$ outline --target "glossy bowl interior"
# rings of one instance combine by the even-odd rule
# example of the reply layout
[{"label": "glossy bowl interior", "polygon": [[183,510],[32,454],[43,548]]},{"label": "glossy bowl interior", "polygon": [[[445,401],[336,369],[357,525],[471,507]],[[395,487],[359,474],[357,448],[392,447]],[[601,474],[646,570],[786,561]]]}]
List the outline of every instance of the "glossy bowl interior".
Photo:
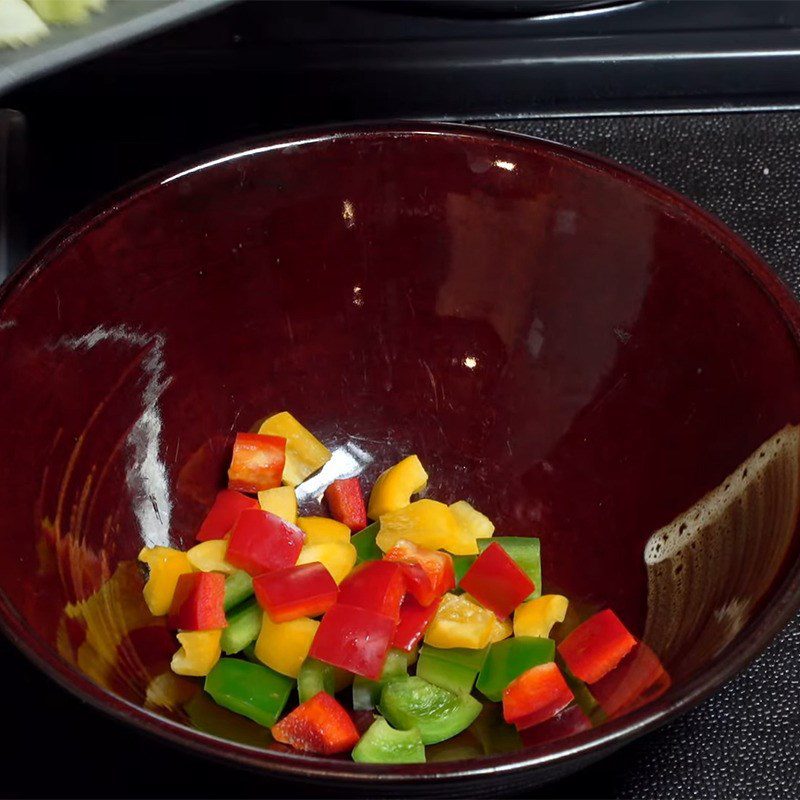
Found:
[{"label": "glossy bowl interior", "polygon": [[[797,449],[794,427],[770,446],[754,489],[740,474],[736,498],[696,511],[714,519],[663,558],[644,558],[652,534],[694,506],[778,431],[800,419],[797,305],[754,255],[722,225],[660,186],[608,163],[547,142],[449,126],[407,126],[307,134],[242,146],[157,174],[74,220],[41,248],[0,294],[0,453],[0,578],[4,627],[39,664],[81,696],[147,729],[212,754],[310,779],[408,781],[463,779],[537,782],[601,754],[706,695],[762,648],[796,606]],[[153,688],[152,679],[166,670],[175,641],[140,603],[142,576],[134,560],[142,544],[188,545],[221,480],[233,433],[282,408],[289,409],[333,449],[338,474],[362,473],[366,483],[403,455],[416,451],[431,473],[429,495],[449,502],[465,497],[492,517],[500,533],[541,537],[545,591],[564,591],[583,609],[612,606],[637,635],[645,632],[673,679],[669,690],[645,708],[573,738],[493,756],[380,769],[283,752],[270,746],[264,732],[203,712],[186,715],[176,686]],[[303,489],[305,510],[318,508],[321,483],[312,479]]]}]

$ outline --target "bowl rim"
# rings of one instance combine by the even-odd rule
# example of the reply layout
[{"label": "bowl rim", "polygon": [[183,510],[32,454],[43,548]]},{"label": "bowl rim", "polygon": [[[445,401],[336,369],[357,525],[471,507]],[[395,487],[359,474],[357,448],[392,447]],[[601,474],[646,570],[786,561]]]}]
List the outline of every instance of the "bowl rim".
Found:
[{"label": "bowl rim", "polygon": [[[703,701],[743,669],[762,652],[800,608],[800,558],[793,559],[782,578],[770,588],[771,597],[722,652],[687,681],[630,714],[574,736],[505,754],[456,761],[409,765],[363,765],[349,761],[264,749],[223,739],[180,724],[99,687],[61,657],[29,628],[4,591],[0,590],[0,629],[39,669],[79,699],[123,722],[204,756],[301,780],[408,784],[425,780],[451,781],[501,775],[519,775],[541,768],[556,768],[572,760],[600,758],[630,740],[658,728]],[[275,150],[337,140],[378,137],[405,138],[439,137],[515,147],[524,152],[540,151],[620,181],[635,188],[693,224],[700,233],[720,245],[772,301],[800,350],[800,303],[749,245],[715,216],[682,195],[634,169],[607,158],[543,138],[476,125],[423,121],[400,121],[311,127],[252,137],[214,147],[158,168],[97,200],[65,222],[39,244],[18,269],[0,287],[0,316],[6,303],[46,268],[64,248],[106,218],[170,181],[231,160]]]}]

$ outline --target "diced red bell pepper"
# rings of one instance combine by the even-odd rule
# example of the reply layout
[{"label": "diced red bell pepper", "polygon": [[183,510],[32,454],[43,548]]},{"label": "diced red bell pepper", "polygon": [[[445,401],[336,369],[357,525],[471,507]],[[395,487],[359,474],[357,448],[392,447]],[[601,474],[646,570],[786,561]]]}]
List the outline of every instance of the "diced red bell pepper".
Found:
[{"label": "diced red bell pepper", "polygon": [[252,493],[281,486],[285,460],[286,438],[262,434],[238,433],[234,443],[231,463],[228,472],[228,485],[229,489]]},{"label": "diced red bell pepper", "polygon": [[559,652],[569,670],[578,678],[589,684],[595,683],[615,667],[636,644],[636,640],[625,627],[613,611],[607,609],[593,615],[570,633],[558,647]]},{"label": "diced red bell pepper", "polygon": [[329,507],[331,514],[335,519],[344,524],[352,531],[361,531],[367,524],[367,516],[365,504],[359,481],[357,477],[346,479],[340,479],[333,482],[326,490],[324,495]]},{"label": "diced red bell pepper", "polygon": [[339,586],[339,604],[368,609],[389,617],[396,622],[399,618],[399,609],[406,589],[403,571],[399,564],[385,561],[375,561],[365,563],[353,571]]},{"label": "diced red bell pepper", "polygon": [[540,724],[520,731],[520,737],[524,746],[529,747],[559,740],[592,728],[592,722],[577,704],[567,708],[554,717]]},{"label": "diced red bell pepper", "polygon": [[658,657],[645,643],[640,642],[625,657],[618,666],[592,685],[591,692],[609,719],[629,712],[660,695],[670,684],[670,679]]},{"label": "diced red bell pepper", "polygon": [[400,608],[400,619],[395,631],[391,646],[409,652],[418,644],[439,607],[439,601],[435,601],[426,607],[421,605],[413,596],[406,595]]},{"label": "diced red bell pepper", "polygon": [[314,617],[327,611],[336,601],[338,590],[337,584],[327,569],[319,561],[307,564],[289,567],[260,575],[254,578],[253,583],[256,597],[261,607],[268,613],[271,620],[276,623],[285,622],[302,617]]},{"label": "diced red bell pepper", "polygon": [[402,563],[407,590],[422,606],[427,606],[455,587],[455,575],[452,558],[448,553],[421,547],[409,541],[400,540],[384,556],[384,560]]},{"label": "diced red bell pepper", "polygon": [[535,590],[534,583],[500,545],[492,543],[480,554],[461,580],[459,585],[483,605],[500,617],[506,617]]},{"label": "diced red bell pepper", "polygon": [[169,612],[168,624],[172,627],[185,631],[216,630],[227,626],[224,610],[225,576],[220,573],[206,572],[194,572],[181,575],[178,579]]},{"label": "diced red bell pepper", "polygon": [[380,678],[388,650],[393,639],[395,620],[388,616],[363,608],[345,605],[338,601],[323,617],[310,648],[311,657],[369,679],[376,680]]},{"label": "diced red bell pepper", "polygon": [[568,705],[574,697],[557,665],[553,661],[529,668],[509,684],[503,692],[503,712],[506,722],[514,724],[519,731],[552,718]]},{"label": "diced red bell pepper", "polygon": [[302,530],[269,512],[257,509],[242,512],[230,535],[226,556],[226,560],[232,565],[255,575],[295,565],[304,542],[305,536]]},{"label": "diced red bell pepper", "polygon": [[202,542],[214,539],[222,539],[232,530],[241,512],[250,509],[256,509],[260,506],[255,498],[249,497],[237,491],[227,489],[219,492],[196,537],[197,541]]},{"label": "diced red bell pepper", "polygon": [[349,751],[358,742],[360,737],[354,722],[342,706],[331,696],[324,692],[318,692],[315,696],[298,706],[271,728],[272,737],[277,741],[289,745],[298,751],[327,755]]}]

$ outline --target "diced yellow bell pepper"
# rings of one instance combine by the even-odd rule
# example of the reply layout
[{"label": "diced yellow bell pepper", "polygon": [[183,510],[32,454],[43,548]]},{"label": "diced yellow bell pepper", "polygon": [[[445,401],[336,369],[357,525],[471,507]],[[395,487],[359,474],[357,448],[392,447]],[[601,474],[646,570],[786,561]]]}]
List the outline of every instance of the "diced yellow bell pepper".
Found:
[{"label": "diced yellow bell pepper", "polygon": [[455,516],[460,527],[469,535],[477,539],[491,538],[496,528],[489,518],[477,510],[466,501],[462,500],[448,506]]},{"label": "diced yellow bell pepper", "polygon": [[302,548],[297,561],[297,565],[319,562],[323,564],[337,583],[341,582],[352,570],[357,558],[357,552],[354,546],[349,542],[339,542],[335,541],[315,544],[307,544]]},{"label": "diced yellow bell pepper", "polygon": [[443,597],[438,609],[425,634],[425,642],[433,647],[440,648],[457,648],[482,649],[490,643],[496,617],[492,612],[482,607],[467,597],[447,593]]},{"label": "diced yellow bell pepper", "polygon": [[293,486],[288,485],[269,489],[258,492],[258,501],[261,509],[271,513],[290,523],[295,524],[298,510],[296,494]]},{"label": "diced yellow bell pepper", "polygon": [[149,578],[143,589],[143,595],[150,612],[155,616],[162,616],[168,613],[173,597],[177,582],[180,576],[194,571],[186,553],[175,549],[164,547],[143,548],[138,555],[138,560],[148,564],[150,571]]},{"label": "diced yellow bell pepper", "polygon": [[351,533],[349,528],[341,522],[324,517],[298,517],[297,524],[306,535],[305,542],[308,546],[328,542],[340,542],[349,543]]},{"label": "diced yellow bell pepper", "polygon": [[282,674],[296,679],[303,662],[307,657],[319,624],[316,620],[304,617],[281,623],[273,623],[266,612],[263,616],[262,626],[255,647],[255,655],[264,664]]},{"label": "diced yellow bell pepper", "polygon": [[513,634],[513,626],[510,618],[500,619],[495,616],[490,637],[490,643],[493,643],[501,641],[509,637]]},{"label": "diced yellow bell pepper", "polygon": [[545,638],[549,637],[551,629],[555,623],[562,622],[565,618],[569,603],[566,597],[559,595],[545,595],[528,601],[520,605],[514,612],[513,625],[514,635]]},{"label": "diced yellow bell pepper", "polygon": [[377,479],[370,494],[368,509],[369,518],[376,520],[385,514],[402,508],[409,505],[411,496],[421,491],[427,483],[428,475],[417,456],[411,455],[383,472]]},{"label": "diced yellow bell pepper", "polygon": [[376,543],[381,550],[387,552],[400,540],[408,540],[420,546],[435,550],[442,549],[456,555],[470,555],[478,553],[478,547],[475,539],[460,528],[455,516],[448,506],[440,502],[428,499],[423,499],[412,503],[401,509],[383,514],[380,518],[380,529],[376,537]]},{"label": "diced yellow bell pepper", "polygon": [[178,633],[177,638],[182,647],[174,655],[171,662],[172,671],[179,675],[200,677],[207,675],[221,657],[221,649],[220,645],[222,630],[202,630],[200,631],[189,631]]},{"label": "diced yellow bell pepper", "polygon": [[288,412],[281,412],[266,419],[259,428],[259,433],[286,438],[286,455],[282,482],[291,486],[296,486],[322,467],[331,457],[331,452],[309,431],[303,426]]},{"label": "diced yellow bell pepper", "polygon": [[190,563],[195,570],[205,572],[221,572],[227,574],[231,574],[237,570],[225,560],[228,545],[228,541],[224,539],[215,539],[199,543],[187,551],[186,555]]}]

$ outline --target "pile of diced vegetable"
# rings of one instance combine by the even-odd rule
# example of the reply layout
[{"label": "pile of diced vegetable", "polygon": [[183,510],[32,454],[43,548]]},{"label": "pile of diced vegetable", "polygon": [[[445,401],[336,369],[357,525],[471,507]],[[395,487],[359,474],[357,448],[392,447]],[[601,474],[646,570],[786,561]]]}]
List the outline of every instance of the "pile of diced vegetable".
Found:
[{"label": "pile of diced vegetable", "polygon": [[536,730],[552,738],[591,727],[585,698],[612,697],[619,710],[635,698],[620,690],[620,679],[648,688],[662,671],[653,653],[637,642],[611,610],[600,611],[579,624],[556,646],[550,630],[565,619],[569,601],[561,595],[541,595],[539,539],[526,537],[495,537],[492,521],[463,500],[449,505],[428,498],[413,500],[426,486],[429,477],[416,455],[408,456],[378,476],[366,505],[358,477],[334,480],[323,493],[331,517],[299,516],[295,488],[330,460],[331,452],[287,411],[267,418],[256,433],[239,433],[234,443],[227,488],[220,491],[188,552],[162,547],[144,548],[138,558],[150,567],[143,595],[153,615],[165,615],[181,646],[172,659],[172,671],[183,676],[205,676],[204,689],[216,703],[271,729],[273,739],[301,751],[323,754],[351,752],[354,761],[380,763],[424,762],[427,746],[455,737],[475,722],[486,701],[502,705],[502,717],[519,731]]}]

